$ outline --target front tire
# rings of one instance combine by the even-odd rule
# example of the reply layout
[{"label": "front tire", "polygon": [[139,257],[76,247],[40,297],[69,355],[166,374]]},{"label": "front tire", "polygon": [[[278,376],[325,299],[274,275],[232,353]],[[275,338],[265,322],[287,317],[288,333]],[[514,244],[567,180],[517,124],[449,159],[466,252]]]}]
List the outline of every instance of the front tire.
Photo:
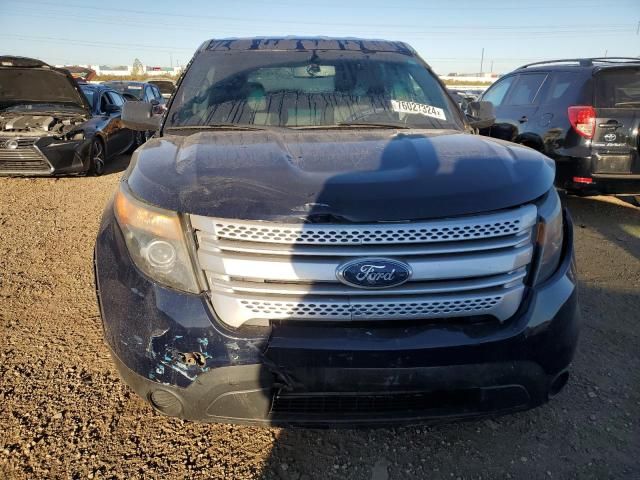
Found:
[{"label": "front tire", "polygon": [[92,141],[89,152],[89,166],[88,173],[89,175],[98,176],[102,175],[104,173],[106,156],[104,145],[102,141],[98,138],[94,138]]}]

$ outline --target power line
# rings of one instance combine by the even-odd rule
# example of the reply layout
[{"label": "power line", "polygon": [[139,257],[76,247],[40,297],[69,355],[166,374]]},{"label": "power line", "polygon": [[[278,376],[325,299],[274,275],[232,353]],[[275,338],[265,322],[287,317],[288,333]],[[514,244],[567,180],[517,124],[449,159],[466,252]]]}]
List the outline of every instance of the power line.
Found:
[{"label": "power line", "polygon": [[94,42],[88,40],[41,36],[35,36],[16,34],[8,34],[0,33],[0,37],[16,38],[36,40],[45,40],[53,42],[79,45],[83,45],[95,47],[116,48],[122,49],[128,47],[134,47],[140,49],[150,49],[154,51],[172,52],[173,51],[178,50],[194,52],[197,46],[191,48],[172,46],[170,47],[128,43]]},{"label": "power line", "polygon": [[[389,25],[387,22],[382,24],[367,24],[368,27],[398,28],[404,31],[408,28],[425,28],[434,30],[441,29],[463,30],[510,29],[519,31],[523,29],[534,28],[555,28],[574,27],[583,33],[585,28],[603,26],[598,24],[588,25],[582,24],[550,26],[548,25],[528,26],[499,25],[501,26],[482,25],[476,26],[452,25]],[[193,19],[203,19],[249,23],[264,24],[264,22],[257,20],[249,20],[245,17],[233,17],[213,15],[192,15],[181,13],[168,13],[131,9],[125,9],[126,13],[140,14],[146,17],[150,15],[175,18],[175,17]],[[77,4],[61,4],[38,1],[29,1],[30,5],[35,4],[54,7],[58,12],[59,8],[82,9],[113,12],[111,8]],[[290,20],[269,20],[269,24],[291,24],[296,25],[319,26],[325,25],[334,26],[357,27],[353,22],[345,23],[333,22],[325,24],[312,21]],[[615,24],[614,26],[632,28],[631,24]],[[9,0],[7,1],[19,2],[19,0]]]},{"label": "power line", "polygon": [[[85,22],[103,25],[113,25],[133,27],[139,29],[139,22],[120,19],[109,20],[110,16],[102,19],[87,18],[79,16],[50,13],[41,14],[37,13],[30,13],[5,12],[5,15],[36,18],[44,18],[77,19]],[[569,25],[563,29],[533,31],[526,31],[516,30],[512,32],[505,30],[484,33],[493,36],[516,36],[533,35],[547,37],[564,36],[584,32],[585,25],[580,25],[576,30],[568,29]],[[411,31],[403,30],[403,35],[431,37],[436,36],[461,34],[457,29],[458,28],[466,32],[476,30],[464,27],[454,26],[449,26],[450,30],[442,31]],[[602,24],[599,28],[589,28],[590,35],[632,32],[630,26],[611,28],[603,28],[607,26]],[[199,28],[193,25],[165,24],[154,22],[154,26],[171,28],[174,32],[181,29],[187,31],[202,31],[211,32],[211,27]],[[216,28],[216,33],[231,32],[235,34],[235,30],[229,30]],[[361,25],[357,27],[366,31],[367,28],[376,28],[375,26]],[[491,27],[478,27],[480,34]],[[527,28],[544,28],[540,26],[530,26]],[[333,26],[322,27],[331,30]]]}]

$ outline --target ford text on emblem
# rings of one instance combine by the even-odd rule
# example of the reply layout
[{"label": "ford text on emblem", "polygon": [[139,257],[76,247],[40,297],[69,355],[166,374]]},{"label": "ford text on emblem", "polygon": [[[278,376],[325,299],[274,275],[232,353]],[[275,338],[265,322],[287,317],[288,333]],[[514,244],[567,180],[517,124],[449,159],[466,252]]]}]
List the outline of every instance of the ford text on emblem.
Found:
[{"label": "ford text on emblem", "polygon": [[13,150],[17,149],[18,147],[18,142],[15,140],[7,140],[4,145],[6,149]]},{"label": "ford text on emblem", "polygon": [[612,133],[608,133],[604,135],[604,140],[608,142],[612,142],[616,140],[616,134]]},{"label": "ford text on emblem", "polygon": [[342,283],[359,288],[374,289],[388,288],[400,285],[406,282],[410,277],[412,273],[411,268],[406,263],[395,260],[382,258],[366,258],[348,262],[340,266],[337,270],[337,277]]}]

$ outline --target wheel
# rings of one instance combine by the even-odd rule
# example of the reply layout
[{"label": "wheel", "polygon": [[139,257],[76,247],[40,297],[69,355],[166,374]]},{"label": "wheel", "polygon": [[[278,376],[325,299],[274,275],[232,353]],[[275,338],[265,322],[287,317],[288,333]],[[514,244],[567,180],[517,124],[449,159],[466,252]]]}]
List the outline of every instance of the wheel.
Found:
[{"label": "wheel", "polygon": [[103,142],[98,138],[94,138],[91,144],[89,152],[89,167],[88,174],[98,176],[102,175],[104,173],[105,161],[105,151]]}]

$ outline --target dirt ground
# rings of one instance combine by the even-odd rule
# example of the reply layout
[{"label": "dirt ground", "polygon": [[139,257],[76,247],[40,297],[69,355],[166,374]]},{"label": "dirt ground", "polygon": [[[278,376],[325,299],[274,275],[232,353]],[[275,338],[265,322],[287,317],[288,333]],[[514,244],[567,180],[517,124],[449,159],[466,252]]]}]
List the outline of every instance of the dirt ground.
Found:
[{"label": "dirt ground", "polygon": [[[640,209],[629,201],[601,197],[564,199],[575,219],[583,322],[581,338],[568,388],[550,403],[532,411],[493,419],[438,426],[366,430],[289,430],[189,423],[157,415],[119,381],[103,341],[94,293],[91,260],[92,250],[101,212],[117,184],[120,172],[113,172],[100,178],[29,179],[0,178],[0,478],[102,478],[357,479],[586,478],[640,478]],[[126,164],[128,157],[120,157],[118,167]]]}]

